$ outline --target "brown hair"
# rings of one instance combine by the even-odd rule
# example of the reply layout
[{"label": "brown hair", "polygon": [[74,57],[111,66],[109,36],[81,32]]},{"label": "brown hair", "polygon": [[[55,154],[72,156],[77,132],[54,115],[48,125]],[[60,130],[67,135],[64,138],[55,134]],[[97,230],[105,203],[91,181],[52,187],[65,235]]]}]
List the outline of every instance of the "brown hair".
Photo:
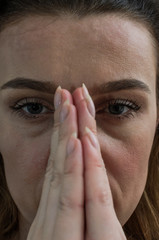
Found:
[{"label": "brown hair", "polygon": [[[119,13],[123,16],[126,16],[139,22],[144,23],[156,41],[156,49],[158,49],[159,43],[159,4],[154,0],[29,0],[0,0],[0,31],[1,31],[10,24],[14,24],[18,21],[30,15],[47,15],[58,16],[66,14],[71,14],[80,18],[89,15],[105,14],[110,12],[115,13]],[[159,130],[157,130],[155,135],[149,163],[149,170],[146,187],[139,203],[133,214],[125,225],[124,230],[128,239],[153,240],[159,240],[159,150],[158,146],[159,142]],[[2,155],[0,158],[0,183],[1,181],[0,190],[0,239],[9,239],[18,229],[18,210],[9,192],[6,182]],[[159,75],[157,71],[156,83],[157,101],[157,105],[158,107],[159,95]]]}]

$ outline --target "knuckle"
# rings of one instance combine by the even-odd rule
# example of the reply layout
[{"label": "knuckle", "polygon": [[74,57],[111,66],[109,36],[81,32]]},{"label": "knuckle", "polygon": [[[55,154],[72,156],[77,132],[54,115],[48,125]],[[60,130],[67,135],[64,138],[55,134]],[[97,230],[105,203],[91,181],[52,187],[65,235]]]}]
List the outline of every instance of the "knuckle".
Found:
[{"label": "knuckle", "polygon": [[95,125],[94,127],[90,127],[90,129],[97,138],[97,129]]},{"label": "knuckle", "polygon": [[56,188],[60,185],[61,185],[63,177],[63,174],[59,172],[54,169],[51,175],[50,185],[51,187]]},{"label": "knuckle", "polygon": [[54,125],[53,131],[55,131],[59,128],[61,124],[60,121],[56,121],[55,120]]},{"label": "knuckle", "polygon": [[94,135],[97,136],[97,129],[95,128],[93,128],[91,129]]},{"label": "knuckle", "polygon": [[63,195],[60,197],[58,208],[59,206],[59,210],[62,211],[66,212],[72,210],[76,210],[81,209],[83,208],[83,204],[77,201],[75,196],[75,198],[69,196]]},{"label": "knuckle", "polygon": [[91,195],[91,197],[87,197],[86,201],[88,205],[89,204],[98,204],[106,207],[108,206],[112,206],[112,201],[109,194],[106,190],[103,190],[99,191],[99,188],[97,192],[94,192],[93,198]]},{"label": "knuckle", "polygon": [[101,191],[100,191],[97,196],[97,202],[99,202],[99,204],[104,205],[108,205],[106,206],[111,205],[111,201],[109,193],[105,190]]},{"label": "knuckle", "polygon": [[86,174],[88,171],[88,173],[92,171],[92,170],[95,171],[93,170],[98,170],[102,173],[100,174],[105,174],[103,175],[107,174],[107,172],[103,161],[102,160],[100,161],[99,162],[98,155],[96,157],[95,153],[91,160],[91,162],[89,162],[89,166],[88,164],[86,171],[85,169]]},{"label": "knuckle", "polygon": [[74,165],[72,166],[68,166],[70,167],[66,169],[65,167],[64,171],[64,177],[66,180],[69,176],[74,175]]},{"label": "knuckle", "polygon": [[64,173],[63,171],[64,179],[70,178],[69,177],[73,178],[77,176],[75,176],[75,171],[78,167],[78,161],[73,161],[73,164],[71,161],[71,165],[70,163],[69,168],[68,166],[64,168]]},{"label": "knuckle", "polygon": [[59,131],[59,133],[58,142],[62,144],[62,146],[65,141],[66,143],[66,138],[68,138],[68,133],[65,131]]}]

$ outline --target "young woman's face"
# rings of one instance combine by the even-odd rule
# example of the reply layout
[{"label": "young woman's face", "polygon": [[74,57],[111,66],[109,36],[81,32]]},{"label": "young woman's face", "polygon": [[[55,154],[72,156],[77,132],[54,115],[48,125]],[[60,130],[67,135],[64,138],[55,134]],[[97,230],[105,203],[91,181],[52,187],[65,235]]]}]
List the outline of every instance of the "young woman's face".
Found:
[{"label": "young woman's face", "polygon": [[[135,209],[141,197],[146,183],[148,164],[156,127],[157,118],[156,95],[156,62],[154,44],[148,30],[140,24],[127,19],[122,19],[118,16],[106,15],[108,16],[93,16],[78,20],[72,17],[64,17],[58,20],[52,17],[40,16],[29,17],[18,23],[8,26],[0,35],[0,114],[0,151],[3,157],[7,182],[11,194],[19,210],[21,218],[30,224],[35,216],[38,206],[46,167],[49,155],[51,138],[53,126],[53,108],[54,92],[59,85],[71,92],[85,83],[92,97],[96,107],[96,118],[98,129],[98,135],[102,154],[108,174],[116,212],[120,221],[123,225]],[[33,86],[28,79],[33,79],[37,81],[41,81],[43,85],[49,86],[45,92],[44,87],[40,90],[39,82]],[[25,84],[23,79],[11,84],[6,83],[16,78],[25,78]],[[35,108],[34,103],[38,103]]]}]

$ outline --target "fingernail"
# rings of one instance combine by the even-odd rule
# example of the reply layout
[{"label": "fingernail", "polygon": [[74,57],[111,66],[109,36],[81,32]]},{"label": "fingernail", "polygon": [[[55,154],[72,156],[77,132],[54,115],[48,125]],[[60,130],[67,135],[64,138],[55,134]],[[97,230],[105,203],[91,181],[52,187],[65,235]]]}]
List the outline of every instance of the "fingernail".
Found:
[{"label": "fingernail", "polygon": [[84,83],[82,85],[83,91],[83,95],[87,102],[87,106],[90,113],[93,117],[94,119],[95,117],[96,111],[95,110],[95,106],[93,101],[89,93],[87,88],[86,87]]},{"label": "fingernail", "polygon": [[87,127],[85,127],[85,134],[89,134],[88,135],[93,146],[96,148],[98,147],[98,142],[96,137],[92,131]]},{"label": "fingernail", "polygon": [[70,103],[68,99],[64,102],[64,103],[61,110],[60,115],[60,122],[62,123],[66,118],[68,116]]},{"label": "fingernail", "polygon": [[61,105],[62,98],[61,93],[61,86],[59,86],[56,90],[54,99],[54,103],[55,111],[59,106],[60,105]]},{"label": "fingernail", "polygon": [[77,139],[77,134],[75,131],[71,136],[68,142],[67,149],[67,157],[74,151],[75,147],[75,143],[74,139]]},{"label": "fingernail", "polygon": [[89,93],[87,88],[83,82],[82,86],[83,88],[83,94],[84,98],[85,98],[89,97]]}]

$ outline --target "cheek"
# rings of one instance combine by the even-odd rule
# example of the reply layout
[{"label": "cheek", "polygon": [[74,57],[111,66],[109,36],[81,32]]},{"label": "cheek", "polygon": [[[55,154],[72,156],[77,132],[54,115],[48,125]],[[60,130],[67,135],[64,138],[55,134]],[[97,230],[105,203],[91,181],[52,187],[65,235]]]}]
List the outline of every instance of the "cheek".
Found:
[{"label": "cheek", "polygon": [[101,137],[100,141],[103,158],[107,169],[111,176],[118,180],[121,186],[124,186],[124,188],[129,188],[127,183],[132,184],[139,183],[143,181],[145,183],[147,175],[149,159],[156,129],[156,116],[152,113],[147,116],[147,118],[139,119],[138,121],[134,122],[132,126],[129,124],[127,128],[123,128],[116,130],[117,128],[109,129],[109,135],[105,134],[101,131]]},{"label": "cheek", "polygon": [[114,139],[113,138],[106,141],[107,140],[101,140],[102,144],[101,145],[102,155],[107,169],[110,170],[111,174],[122,179],[127,177],[129,179],[135,178],[135,176],[140,175],[140,178],[142,173],[146,173],[151,150],[152,146],[153,140],[152,138],[142,134],[142,137],[135,135],[125,141]]},{"label": "cheek", "polygon": [[[140,186],[143,189],[146,180],[148,167],[148,163],[150,152],[147,148],[144,148],[144,145],[137,144],[135,141],[133,145],[124,144],[120,142],[114,140],[113,144],[108,145],[108,152],[107,150],[103,148],[102,154],[107,171],[110,178],[113,183],[113,187],[115,187],[114,185],[118,186],[124,195],[125,194],[132,192],[137,185],[139,190]],[[146,151],[144,150],[147,149]]]},{"label": "cheek", "polygon": [[[27,180],[27,177],[30,182],[39,175],[44,172],[45,168],[46,168],[49,155],[50,151],[50,138],[47,136],[42,136],[41,138],[35,139],[22,139],[18,136],[14,136],[14,142],[12,139],[6,142],[8,143],[4,143],[4,148],[2,145],[2,155],[4,160],[5,168],[13,170],[12,167],[19,172],[19,174],[23,176],[24,180]],[[8,173],[7,171],[6,174]]]},{"label": "cheek", "polygon": [[154,136],[153,131],[151,133],[143,130],[139,132],[130,134],[129,137],[121,139],[115,139],[105,135],[106,136],[99,137],[101,147],[102,155],[107,171],[111,189],[113,197],[114,204],[117,215],[121,223],[124,224],[131,215],[135,209],[140,199],[145,187],[147,176],[149,159],[153,141]]},{"label": "cheek", "polygon": [[[3,139],[3,144],[1,145],[2,149],[2,156],[4,161],[5,171],[7,181],[10,192],[13,198],[19,209],[23,209],[25,204],[31,205],[34,210],[40,198],[41,189],[50,151],[50,144],[51,136],[49,133],[36,138],[22,137],[22,135],[15,133],[17,132],[10,131],[10,136],[14,136],[14,141],[10,137],[6,135]],[[28,199],[28,197],[33,200],[25,200],[26,202],[29,201],[29,204],[24,202],[23,199]]]}]

